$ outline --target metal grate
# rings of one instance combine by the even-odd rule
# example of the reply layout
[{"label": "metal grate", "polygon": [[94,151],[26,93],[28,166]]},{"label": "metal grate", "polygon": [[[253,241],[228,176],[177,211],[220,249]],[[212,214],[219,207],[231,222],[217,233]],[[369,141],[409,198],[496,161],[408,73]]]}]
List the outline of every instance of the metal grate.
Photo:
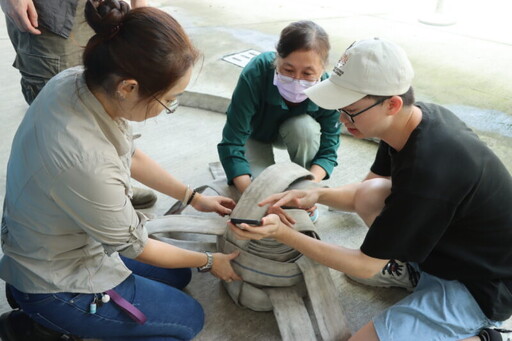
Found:
[{"label": "metal grate", "polygon": [[248,50],[231,54],[222,57],[222,60],[231,63],[240,67],[245,67],[250,60],[254,57],[260,54],[261,52],[251,49]]}]

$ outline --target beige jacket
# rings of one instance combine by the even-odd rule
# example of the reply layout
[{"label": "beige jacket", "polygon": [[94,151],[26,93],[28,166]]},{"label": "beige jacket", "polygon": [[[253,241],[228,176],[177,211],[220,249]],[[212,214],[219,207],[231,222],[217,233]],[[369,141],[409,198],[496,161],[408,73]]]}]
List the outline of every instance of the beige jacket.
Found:
[{"label": "beige jacket", "polygon": [[28,293],[74,292],[81,293],[97,293],[113,288],[124,280],[130,273],[120,258],[118,253],[133,259],[141,253],[148,238],[144,225],[145,217],[133,209],[131,202],[130,172],[131,156],[134,150],[131,129],[125,120],[113,121],[86,86],[82,68],[77,67],[63,71],[57,75],[46,85],[28,110],[14,138],[7,170],[6,194],[2,222],[2,247],[5,255],[0,262],[0,277],[21,291]]}]

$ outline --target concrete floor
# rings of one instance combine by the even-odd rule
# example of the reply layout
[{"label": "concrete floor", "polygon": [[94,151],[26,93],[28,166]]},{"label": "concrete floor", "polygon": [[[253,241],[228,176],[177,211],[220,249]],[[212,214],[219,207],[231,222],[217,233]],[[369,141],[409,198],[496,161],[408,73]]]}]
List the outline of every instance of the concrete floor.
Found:
[{"label": "concrete floor", "polygon": [[[224,122],[224,111],[241,69],[220,59],[225,55],[250,49],[264,51],[273,49],[282,28],[294,20],[311,19],[323,26],[330,35],[332,47],[330,65],[334,64],[348,44],[357,39],[378,36],[394,40],[405,48],[416,70],[414,84],[418,99],[447,105],[479,133],[512,172],[512,52],[512,25],[506,16],[512,5],[505,1],[487,0],[484,7],[477,1],[445,1],[447,14],[457,19],[453,26],[434,26],[421,24],[418,19],[434,12],[435,1],[414,1],[398,0],[388,1],[364,0],[352,3],[329,0],[312,1],[260,0],[179,0],[167,1],[149,0],[150,4],[169,12],[180,21],[204,56],[182,101],[182,106],[175,115],[162,117],[135,125],[135,130],[142,133],[139,146],[185,183],[197,186],[212,180],[207,164],[218,160],[216,149]],[[235,305],[215,278],[209,274],[196,274],[187,290],[204,305],[207,324],[196,340],[280,340],[280,335],[273,314],[253,312]],[[0,116],[4,118],[0,130],[0,202],[5,197],[5,171],[12,139],[27,107],[20,92],[18,71],[11,67],[14,56],[2,17],[0,21]],[[342,273],[331,271],[352,332],[357,330],[379,312],[405,295],[404,290],[368,288],[346,280]],[[339,152],[339,165],[326,185],[335,186],[359,180],[366,174],[374,156],[376,144],[343,136]],[[322,239],[350,247],[358,247],[364,237],[366,228],[358,217],[352,214],[330,211],[322,205],[318,226]],[[157,204],[146,212],[161,216],[175,200],[160,195]],[[10,309],[0,294],[0,313]],[[277,160],[286,160],[286,155],[278,153]]]}]

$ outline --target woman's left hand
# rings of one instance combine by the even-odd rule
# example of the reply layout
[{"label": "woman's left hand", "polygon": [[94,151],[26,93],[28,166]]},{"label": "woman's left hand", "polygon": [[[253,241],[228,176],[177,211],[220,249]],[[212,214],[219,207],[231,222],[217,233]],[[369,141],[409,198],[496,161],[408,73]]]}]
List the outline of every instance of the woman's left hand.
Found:
[{"label": "woman's left hand", "polygon": [[196,210],[203,212],[215,212],[222,216],[230,215],[236,204],[235,201],[229,198],[221,196],[206,196],[197,192],[191,204]]},{"label": "woman's left hand", "polygon": [[234,280],[243,280],[233,269],[231,265],[231,260],[237,257],[240,253],[239,251],[235,251],[231,254],[215,253],[213,254],[214,260],[212,266],[211,273],[215,276],[225,281],[230,282]]}]

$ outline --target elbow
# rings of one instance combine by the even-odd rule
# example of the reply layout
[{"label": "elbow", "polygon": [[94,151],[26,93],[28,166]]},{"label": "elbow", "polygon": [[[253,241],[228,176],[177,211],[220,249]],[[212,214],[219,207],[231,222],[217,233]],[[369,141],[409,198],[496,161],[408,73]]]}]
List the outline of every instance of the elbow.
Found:
[{"label": "elbow", "polygon": [[364,268],[358,269],[360,270],[356,272],[358,273],[353,275],[355,276],[364,279],[369,279],[373,277],[377,274],[378,274],[379,270],[371,267],[366,268],[365,266]]}]

